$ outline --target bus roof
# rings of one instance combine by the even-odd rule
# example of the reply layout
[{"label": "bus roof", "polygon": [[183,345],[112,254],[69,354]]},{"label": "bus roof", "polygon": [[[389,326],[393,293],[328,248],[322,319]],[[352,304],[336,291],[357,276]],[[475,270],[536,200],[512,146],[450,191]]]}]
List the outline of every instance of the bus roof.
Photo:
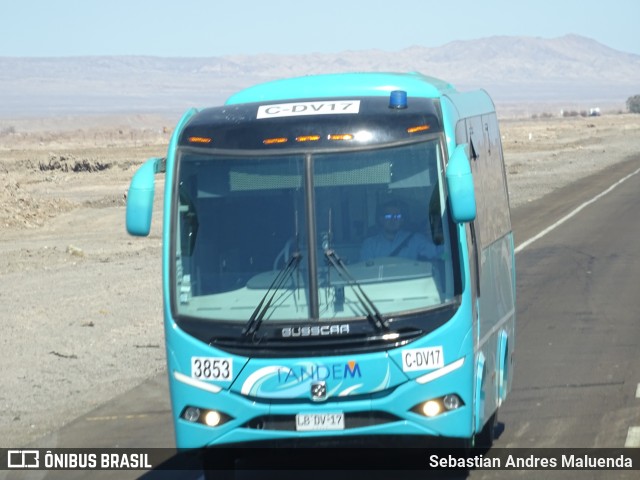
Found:
[{"label": "bus roof", "polygon": [[193,115],[181,133],[179,142],[181,146],[229,150],[269,150],[292,149],[314,150],[323,149],[360,148],[366,145],[380,145],[406,141],[442,131],[441,117],[437,99],[420,97],[405,97],[401,94],[400,105],[394,104],[390,96],[373,96],[303,99],[299,100],[287,99],[284,104],[274,100],[236,104],[204,109]]},{"label": "bus roof", "polygon": [[231,96],[225,104],[229,105],[243,103],[274,101],[307,98],[329,98],[351,96],[389,96],[390,92],[396,90],[403,90],[411,97],[438,98],[446,94],[452,94],[456,92],[455,88],[450,84],[442,80],[417,73],[350,73],[317,75],[278,80],[257,85],[241,91]]}]

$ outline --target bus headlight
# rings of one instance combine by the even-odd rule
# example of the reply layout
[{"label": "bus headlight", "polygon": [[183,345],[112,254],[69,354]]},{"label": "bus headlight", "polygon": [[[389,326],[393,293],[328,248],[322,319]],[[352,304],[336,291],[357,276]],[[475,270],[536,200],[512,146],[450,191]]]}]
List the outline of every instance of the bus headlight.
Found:
[{"label": "bus headlight", "polygon": [[428,417],[434,417],[441,413],[442,409],[441,403],[436,400],[429,400],[423,404],[422,409],[423,414]]},{"label": "bus headlight", "polygon": [[188,406],[181,412],[180,418],[191,423],[197,423],[211,427],[217,427],[233,419],[234,418],[222,412],[216,410],[204,409],[192,406]]},{"label": "bus headlight", "polygon": [[222,418],[219,412],[215,411],[216,410],[211,410],[206,413],[204,417],[204,423],[208,426],[213,427],[218,426],[221,422]]},{"label": "bus headlight", "polygon": [[430,399],[415,406],[410,410],[416,413],[428,417],[434,417],[446,412],[458,409],[464,405],[464,403],[460,397],[456,394],[448,394],[441,397]]}]

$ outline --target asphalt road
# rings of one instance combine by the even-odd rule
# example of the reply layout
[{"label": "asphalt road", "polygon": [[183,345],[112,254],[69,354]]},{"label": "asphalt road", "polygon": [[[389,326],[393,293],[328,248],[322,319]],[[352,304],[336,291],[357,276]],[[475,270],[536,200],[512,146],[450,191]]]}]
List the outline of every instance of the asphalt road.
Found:
[{"label": "asphalt road", "polygon": [[[517,316],[516,373],[512,392],[500,416],[507,427],[496,445],[510,447],[625,447],[630,426],[640,426],[640,400],[637,396],[640,372],[640,173],[635,175],[517,254]],[[603,174],[599,183],[593,183],[581,194],[591,198],[614,182]],[[634,170],[640,168],[640,161],[636,161]]]},{"label": "asphalt road", "polygon": [[[516,255],[517,278],[517,332],[513,390],[499,412],[499,435],[493,448],[559,448],[640,446],[640,213],[640,156],[614,167],[568,186],[512,212],[516,244],[520,249]],[[80,447],[174,447],[166,378],[162,375],[107,403],[33,445],[45,448]],[[513,471],[472,471],[455,478],[489,479],[506,478],[637,478],[638,472]],[[136,478],[144,473],[104,471],[92,476],[99,478]],[[85,478],[87,472],[49,472],[46,478]],[[144,478],[174,478],[170,472],[148,472]],[[44,472],[34,472],[29,477],[16,473],[6,478],[44,478]],[[532,243],[525,243],[558,221],[562,221]],[[200,471],[182,473],[181,478],[199,478]],[[325,471],[322,478],[332,475]]]}]

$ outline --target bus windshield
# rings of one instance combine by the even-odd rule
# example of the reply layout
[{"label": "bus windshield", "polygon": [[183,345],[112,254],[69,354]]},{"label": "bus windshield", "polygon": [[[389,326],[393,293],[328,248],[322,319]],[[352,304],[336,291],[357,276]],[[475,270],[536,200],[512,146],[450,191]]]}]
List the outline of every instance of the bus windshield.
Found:
[{"label": "bus windshield", "polygon": [[173,303],[177,316],[209,321],[237,322],[241,326],[258,318],[260,322],[287,321],[303,322],[363,319],[375,312],[383,317],[433,308],[451,301],[454,291],[452,258],[442,185],[442,157],[440,139],[434,136],[431,140],[376,149],[267,154],[218,152],[184,148],[178,152],[173,225],[171,280]]}]

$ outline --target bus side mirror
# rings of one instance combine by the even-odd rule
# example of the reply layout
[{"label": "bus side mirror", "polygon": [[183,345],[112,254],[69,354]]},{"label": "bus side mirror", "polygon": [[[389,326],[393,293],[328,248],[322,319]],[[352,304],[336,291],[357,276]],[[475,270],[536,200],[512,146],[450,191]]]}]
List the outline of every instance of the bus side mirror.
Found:
[{"label": "bus side mirror", "polygon": [[155,188],[155,176],[156,172],[160,171],[160,164],[163,160],[159,158],[151,158],[144,163],[136,172],[131,180],[130,187],[127,194],[126,213],[126,227],[129,234],[137,236],[147,236],[150,231],[153,207]]},{"label": "bus side mirror", "polygon": [[473,221],[476,217],[476,205],[473,180],[470,163],[465,151],[465,145],[458,145],[455,149],[449,160],[446,170],[446,178],[449,196],[449,200],[453,221],[456,223],[461,223]]}]

